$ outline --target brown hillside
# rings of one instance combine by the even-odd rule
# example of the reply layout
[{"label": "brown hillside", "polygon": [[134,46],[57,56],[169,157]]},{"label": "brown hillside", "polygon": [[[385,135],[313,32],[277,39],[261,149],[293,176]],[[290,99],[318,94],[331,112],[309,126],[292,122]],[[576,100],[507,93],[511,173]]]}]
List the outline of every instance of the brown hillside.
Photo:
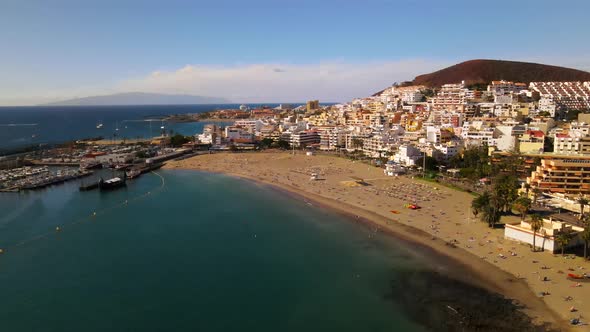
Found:
[{"label": "brown hillside", "polygon": [[504,80],[527,83],[538,81],[590,81],[590,73],[583,71],[569,68],[533,63],[512,61],[494,60],[470,60],[443,69],[432,73],[417,76],[413,81],[413,85],[424,85],[434,87],[438,87],[444,84],[451,83],[458,83],[464,80],[466,84],[481,83],[488,83],[494,80]]}]

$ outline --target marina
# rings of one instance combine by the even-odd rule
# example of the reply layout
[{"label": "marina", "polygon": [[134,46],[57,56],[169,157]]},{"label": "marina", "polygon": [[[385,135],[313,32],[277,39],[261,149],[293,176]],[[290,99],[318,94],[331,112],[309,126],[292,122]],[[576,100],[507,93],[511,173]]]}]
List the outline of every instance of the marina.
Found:
[{"label": "marina", "polygon": [[0,191],[5,192],[17,192],[23,190],[33,190],[38,189],[91,175],[93,172],[88,170],[67,168],[60,168],[55,171],[46,166],[40,167],[33,167],[25,166],[25,167],[8,170],[4,170],[0,171]]}]

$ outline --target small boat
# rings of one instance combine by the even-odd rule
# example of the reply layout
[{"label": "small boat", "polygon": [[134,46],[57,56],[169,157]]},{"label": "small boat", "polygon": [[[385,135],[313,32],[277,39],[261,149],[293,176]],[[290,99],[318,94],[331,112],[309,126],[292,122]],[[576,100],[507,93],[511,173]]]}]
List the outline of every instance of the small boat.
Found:
[{"label": "small boat", "polygon": [[116,177],[107,180],[103,180],[102,177],[98,183],[98,186],[101,191],[117,189],[118,188],[126,186],[126,176],[122,177],[124,178]]},{"label": "small boat", "polygon": [[126,174],[127,178],[132,179],[133,179],[137,177],[141,174],[141,170],[137,169],[132,169],[126,172]]},{"label": "small boat", "polygon": [[102,123],[98,123],[96,126],[97,129],[101,129],[103,126],[103,124]]}]

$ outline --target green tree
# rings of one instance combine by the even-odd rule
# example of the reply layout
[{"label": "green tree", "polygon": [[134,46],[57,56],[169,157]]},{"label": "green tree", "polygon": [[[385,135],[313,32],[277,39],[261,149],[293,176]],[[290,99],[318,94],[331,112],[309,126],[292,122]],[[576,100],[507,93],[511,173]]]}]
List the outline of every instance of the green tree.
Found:
[{"label": "green tree", "polygon": [[274,140],[270,138],[263,138],[263,139],[259,141],[259,146],[262,148],[269,148],[273,144]]},{"label": "green tree", "polygon": [[283,149],[289,149],[290,147],[289,141],[283,140],[282,139],[277,142],[276,143],[278,148]]},{"label": "green tree", "polygon": [[490,193],[487,191],[472,200],[471,206],[472,212],[476,218],[478,216],[480,212],[482,212],[485,207],[490,204],[490,201],[491,197]]},{"label": "green tree", "polygon": [[175,134],[175,135],[170,137],[170,144],[174,147],[178,147],[183,145],[191,140],[190,138],[179,134]]},{"label": "green tree", "polygon": [[538,214],[532,214],[530,222],[531,228],[533,232],[533,251],[536,251],[536,233],[541,229],[543,222],[543,221],[542,217]]},{"label": "green tree", "polygon": [[518,197],[518,181],[515,175],[511,175],[501,174],[503,175],[496,176],[493,181],[493,197],[497,200],[498,208],[501,212],[509,212],[514,202]]},{"label": "green tree", "polygon": [[434,172],[438,170],[438,165],[439,165],[438,161],[434,158],[426,155],[426,159],[425,164],[424,161],[424,157],[420,158],[416,161],[416,165],[418,165],[421,167],[424,165],[427,172]]},{"label": "green tree", "polygon": [[555,238],[556,242],[557,242],[561,249],[561,254],[563,257],[565,250],[565,248],[569,243],[571,239],[571,233],[568,231],[562,231],[558,233],[558,234]]},{"label": "green tree", "polygon": [[531,201],[528,197],[522,196],[515,200],[513,204],[513,208],[520,214],[522,222],[523,221],[524,221],[526,217],[526,215],[530,209],[531,205]]},{"label": "green tree", "polygon": [[490,228],[494,228],[496,224],[500,221],[501,217],[501,211],[499,205],[499,203],[495,197],[491,197],[489,203],[483,207],[481,217],[482,221],[486,222]]},{"label": "green tree", "polygon": [[581,220],[584,213],[584,209],[587,204],[588,206],[589,201],[588,199],[581,195],[577,198],[576,202],[580,205],[580,218]]}]

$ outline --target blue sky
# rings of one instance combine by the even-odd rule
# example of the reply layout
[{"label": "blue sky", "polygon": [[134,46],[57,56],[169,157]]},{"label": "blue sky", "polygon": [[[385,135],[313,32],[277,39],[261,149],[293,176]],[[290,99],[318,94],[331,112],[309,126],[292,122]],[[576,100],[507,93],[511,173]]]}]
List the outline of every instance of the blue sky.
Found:
[{"label": "blue sky", "polygon": [[[416,1],[307,1],[271,1],[263,0],[241,1],[120,1],[0,0],[0,104],[28,104],[70,97],[126,91],[178,92],[227,97],[235,101],[296,101],[315,98],[343,101],[355,96],[362,96],[380,87],[458,62],[474,58],[510,59],[548,63],[590,70],[590,20],[586,17],[590,10],[590,1]],[[259,78],[247,83],[248,75],[255,75]]]}]

